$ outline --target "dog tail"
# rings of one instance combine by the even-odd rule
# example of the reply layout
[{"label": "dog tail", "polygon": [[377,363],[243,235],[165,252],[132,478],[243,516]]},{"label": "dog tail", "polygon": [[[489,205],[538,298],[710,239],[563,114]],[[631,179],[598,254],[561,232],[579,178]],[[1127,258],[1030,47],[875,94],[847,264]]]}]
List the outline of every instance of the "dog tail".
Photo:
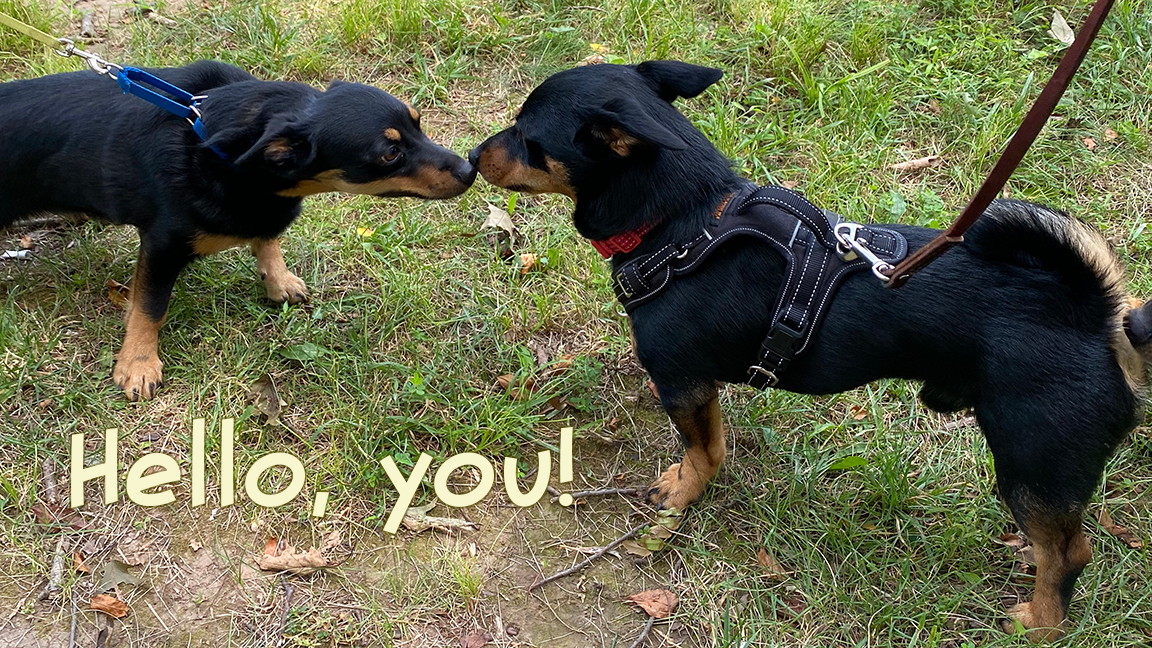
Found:
[{"label": "dog tail", "polygon": [[1013,200],[995,200],[965,239],[978,256],[1025,267],[1051,270],[1060,276],[1061,284],[1080,297],[1102,299],[1110,314],[1111,346],[1130,387],[1141,393],[1145,382],[1145,361],[1152,362],[1152,309],[1147,306],[1136,307],[1124,288],[1124,271],[1111,246],[1097,230],[1064,213],[1037,204]]}]

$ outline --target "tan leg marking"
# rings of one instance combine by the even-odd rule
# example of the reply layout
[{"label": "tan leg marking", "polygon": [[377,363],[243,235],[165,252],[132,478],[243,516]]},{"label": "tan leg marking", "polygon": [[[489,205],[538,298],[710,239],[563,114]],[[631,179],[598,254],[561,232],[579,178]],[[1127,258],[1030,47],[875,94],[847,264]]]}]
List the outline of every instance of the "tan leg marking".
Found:
[{"label": "tan leg marking", "polygon": [[277,303],[282,303],[286,301],[291,304],[303,303],[308,300],[308,291],[304,282],[288,270],[284,261],[278,238],[269,240],[256,240],[252,242],[251,247],[253,253],[256,257],[258,271],[264,283],[268,298]]},{"label": "tan leg marking", "polygon": [[[1065,602],[1062,593],[1066,579],[1079,573],[1091,560],[1092,550],[1089,542],[1082,530],[1082,523],[1078,515],[1074,521],[1034,520],[1027,526],[1034,546],[1037,573],[1035,590],[1031,601],[1018,604],[1009,610],[1009,615],[1026,628],[1028,638],[1033,642],[1053,641],[1063,635],[1063,625],[1066,614]],[[1014,624],[1006,623],[1004,629],[1010,633],[1015,629]]]},{"label": "tan leg marking", "polygon": [[123,345],[113,370],[113,379],[116,385],[122,388],[129,401],[150,400],[162,383],[162,363],[158,357],[158,332],[164,320],[154,321],[137,303],[143,300],[136,297],[146,290],[147,278],[142,263],[138,264],[131,286],[126,321],[127,330]]},{"label": "tan leg marking", "polygon": [[681,462],[673,465],[654,482],[648,491],[648,499],[662,508],[675,508],[683,510],[702,495],[707,485],[716,474],[726,455],[726,443],[718,397],[714,396],[711,400],[701,407],[681,412],[670,412],[673,421],[688,445]]}]

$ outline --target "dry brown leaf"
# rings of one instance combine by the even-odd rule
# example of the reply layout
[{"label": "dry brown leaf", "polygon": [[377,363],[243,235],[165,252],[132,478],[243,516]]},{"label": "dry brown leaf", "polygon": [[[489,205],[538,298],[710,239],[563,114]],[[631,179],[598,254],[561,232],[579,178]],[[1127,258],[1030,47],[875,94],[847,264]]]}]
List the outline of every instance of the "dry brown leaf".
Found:
[{"label": "dry brown leaf", "polygon": [[852,419],[857,421],[865,419],[867,417],[868,409],[861,405],[852,405],[849,409],[849,413]]},{"label": "dry brown leaf", "polygon": [[678,598],[675,593],[664,589],[652,589],[629,596],[626,600],[638,606],[651,616],[657,619],[665,619],[673,613],[678,605]]},{"label": "dry brown leaf", "polygon": [[653,552],[635,540],[629,540],[624,542],[620,545],[625,551],[627,553],[642,558],[646,558],[651,556]]},{"label": "dry brown leaf", "polygon": [[91,599],[90,604],[91,609],[103,612],[117,619],[122,618],[128,614],[129,608],[127,604],[113,596],[98,594]]},{"label": "dry brown leaf", "polygon": [[576,66],[581,66],[596,65],[605,63],[606,61],[605,57],[599,54],[594,54],[587,57],[576,64]]},{"label": "dry brown leaf", "polygon": [[780,183],[783,187],[790,190],[795,189],[799,185],[798,181],[791,180],[787,180]]},{"label": "dry brown leaf", "polygon": [[21,250],[34,250],[34,243],[29,235],[25,234],[20,239],[19,244]]},{"label": "dry brown leaf", "polygon": [[281,398],[270,374],[265,374],[251,386],[248,396],[256,410],[266,416],[266,424],[271,425],[278,425],[282,407],[288,404]]},{"label": "dry brown leaf", "polygon": [[325,553],[339,546],[342,540],[342,536],[339,530],[334,530],[327,536],[320,549],[321,553]]},{"label": "dry brown leaf", "polygon": [[109,300],[115,305],[121,308],[126,308],[129,294],[129,287],[112,279],[108,279],[106,283],[106,287]]},{"label": "dry brown leaf", "polygon": [[506,374],[497,377],[497,382],[501,388],[505,389],[506,391],[513,400],[526,400],[536,391],[537,387],[535,380],[530,377],[523,380],[517,380],[515,374]]},{"label": "dry brown leaf", "polygon": [[189,544],[190,547],[193,552],[197,552],[204,546],[200,542],[196,540],[192,540]]},{"label": "dry brown leaf", "polygon": [[516,228],[512,222],[508,212],[498,207],[488,204],[489,214],[480,229],[497,228],[506,232],[510,235],[514,234]]},{"label": "dry brown leaf", "polygon": [[1005,545],[1017,550],[1021,549],[1025,546],[1025,542],[1022,537],[1015,533],[1007,533],[1000,535],[998,539]]},{"label": "dry brown leaf", "polygon": [[1106,141],[1112,141],[1118,138],[1118,133],[1111,128],[1106,128],[1105,133],[1105,137]]},{"label": "dry brown leaf", "polygon": [[762,547],[757,554],[757,561],[763,570],[766,576],[774,580],[783,580],[787,577],[787,573],[773,555],[769,553],[766,549]]},{"label": "dry brown leaf", "polygon": [[1131,549],[1139,549],[1143,547],[1143,543],[1141,539],[1127,527],[1115,524],[1111,516],[1106,509],[1101,508],[1098,516],[1098,520],[1102,527],[1109,533],[1118,539]]},{"label": "dry brown leaf", "polygon": [[523,253],[520,255],[521,263],[520,274],[524,275],[531,271],[536,267],[538,260],[537,254],[531,253]]},{"label": "dry brown leaf", "polygon": [[1095,139],[1091,137],[1082,138],[1082,141],[1089,151],[1094,151],[1097,146],[1097,143]]},{"label": "dry brown leaf", "polygon": [[435,507],[436,501],[421,507],[410,507],[402,521],[405,528],[415,533],[419,533],[429,529],[439,530],[446,533],[464,529],[473,529],[478,528],[479,524],[463,519],[431,516],[427,513]]},{"label": "dry brown leaf", "polygon": [[72,530],[84,530],[87,526],[87,522],[73,509],[66,509],[56,504],[48,502],[40,502],[33,505],[31,509],[38,523],[43,525],[65,527]]},{"label": "dry brown leaf", "polygon": [[300,575],[310,574],[321,568],[328,567],[329,563],[316,548],[310,548],[305,552],[298,552],[290,545],[286,545],[283,551],[273,557],[266,554],[256,557],[256,563],[263,571],[283,571]]},{"label": "dry brown leaf", "polygon": [[90,569],[86,566],[83,556],[78,552],[74,552],[74,571],[81,573],[87,574],[91,573]]},{"label": "dry brown leaf", "polygon": [[264,550],[264,555],[270,557],[275,557],[278,553],[279,539],[275,537],[270,537],[266,539]]},{"label": "dry brown leaf", "polygon": [[901,172],[915,171],[938,166],[942,163],[942,158],[936,155],[932,155],[895,164],[890,167],[893,170]]},{"label": "dry brown leaf", "polygon": [[489,644],[489,638],[486,633],[482,632],[476,632],[466,636],[461,639],[461,648],[482,648]]}]

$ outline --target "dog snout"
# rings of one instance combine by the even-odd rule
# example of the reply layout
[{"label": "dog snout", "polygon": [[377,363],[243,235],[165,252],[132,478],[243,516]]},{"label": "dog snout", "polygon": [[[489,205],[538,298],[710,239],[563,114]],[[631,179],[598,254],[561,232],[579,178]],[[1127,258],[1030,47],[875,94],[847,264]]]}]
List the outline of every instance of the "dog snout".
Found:
[{"label": "dog snout", "polygon": [[469,160],[460,159],[450,167],[450,171],[453,177],[461,183],[467,186],[471,186],[475,181],[477,174],[477,168],[475,164]]}]

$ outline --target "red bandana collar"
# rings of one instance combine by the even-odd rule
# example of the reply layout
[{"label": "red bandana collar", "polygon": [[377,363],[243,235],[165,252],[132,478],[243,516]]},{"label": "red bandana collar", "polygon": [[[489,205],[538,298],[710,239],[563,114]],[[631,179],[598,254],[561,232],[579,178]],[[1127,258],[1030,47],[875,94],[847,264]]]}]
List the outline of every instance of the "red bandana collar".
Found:
[{"label": "red bandana collar", "polygon": [[[630,252],[640,245],[643,236],[661,223],[646,224],[634,230],[616,235],[604,240],[589,240],[592,246],[606,259],[611,258],[614,254]],[[715,218],[719,219],[724,209],[732,197],[729,193],[724,199],[714,213]]]}]

